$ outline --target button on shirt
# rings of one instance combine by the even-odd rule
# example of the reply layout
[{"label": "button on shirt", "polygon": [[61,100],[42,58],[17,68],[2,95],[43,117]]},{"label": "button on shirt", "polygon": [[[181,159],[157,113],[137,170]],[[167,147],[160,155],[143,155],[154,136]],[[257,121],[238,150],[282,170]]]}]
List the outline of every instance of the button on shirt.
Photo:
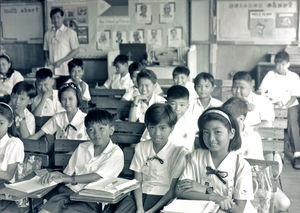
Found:
[{"label": "button on shirt", "polygon": [[[113,177],[117,177],[121,172],[124,166],[124,156],[123,152],[118,145],[114,144],[110,141],[108,145],[100,155],[94,157],[94,144],[91,142],[86,142],[79,144],[78,148],[75,150],[70,159],[67,167],[65,168],[64,173],[71,176],[74,172],[76,176],[77,175],[96,173],[102,178]],[[87,184],[79,184],[75,185],[67,184],[68,187],[74,191],[77,192],[83,188]]]},{"label": "button on shirt", "polygon": [[[50,31],[46,32],[44,42],[44,49],[45,51],[49,51],[49,59],[50,63],[53,63],[63,58],[67,55],[73,50],[78,48],[79,44],[76,32],[70,28],[67,27],[63,25],[57,30],[56,31],[54,27]],[[56,74],[54,75],[64,76],[68,76],[69,74],[68,67],[67,65],[68,61],[64,63],[60,66],[61,67],[55,69],[54,73]]]},{"label": "button on shirt", "polygon": [[124,76],[123,77],[119,74],[118,73],[114,73],[111,77],[112,78],[108,78],[108,79],[104,84],[105,87],[109,89],[123,89],[127,90],[134,86],[134,85],[130,77],[130,74],[128,73]]},{"label": "button on shirt", "polygon": [[[79,108],[76,113],[71,122],[68,120],[67,113],[65,112],[58,113],[56,114],[45,123],[41,129],[47,134],[52,134],[56,133],[56,139],[66,139],[81,140],[85,140],[89,139],[88,134],[87,136],[86,129],[84,124],[84,120],[87,113],[83,113]],[[73,125],[68,127],[68,123],[69,124]],[[73,128],[75,127],[76,129]]]}]

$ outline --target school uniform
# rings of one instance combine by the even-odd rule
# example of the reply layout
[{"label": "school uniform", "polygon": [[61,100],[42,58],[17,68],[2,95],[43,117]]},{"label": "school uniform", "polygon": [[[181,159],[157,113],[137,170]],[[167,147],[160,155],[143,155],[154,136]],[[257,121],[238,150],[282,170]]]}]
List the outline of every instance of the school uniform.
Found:
[{"label": "school uniform", "polygon": [[10,95],[15,84],[16,84],[21,81],[24,81],[24,78],[21,73],[15,70],[14,71],[10,78],[3,77],[1,78],[0,76],[0,96],[9,95]]},{"label": "school uniform", "polygon": [[57,113],[44,124],[41,129],[46,134],[50,134],[52,135],[56,133],[56,139],[62,139],[83,140],[88,140],[89,138],[86,132],[86,127],[85,129],[84,121],[86,114],[79,109],[78,109],[75,115],[72,120],[73,121],[69,121],[67,116],[67,112],[65,112]]},{"label": "school uniform", "polygon": [[[79,144],[78,148],[75,150],[70,159],[67,167],[65,168],[64,173],[68,175],[73,175],[71,174],[79,175],[95,173],[103,178],[112,177],[117,177],[121,172],[124,166],[124,156],[123,152],[118,145],[114,144],[110,141],[108,145],[100,155],[94,157],[94,144],[91,142],[86,142]],[[61,190],[62,193],[54,196],[44,205],[43,204],[42,208],[53,213],[68,212],[76,211],[81,212],[102,212],[97,204],[98,203],[76,202],[70,201],[69,195],[73,193],[77,192],[83,188],[87,184],[78,184],[76,185],[66,184]]]},{"label": "school uniform", "polygon": [[146,103],[142,101],[138,102],[136,109],[136,115],[138,122],[144,123],[145,114],[147,109],[153,104],[158,103],[165,103],[166,101],[166,99],[159,95],[153,93],[149,101],[149,103]]},{"label": "school uniform", "polygon": [[[63,24],[62,25],[57,31],[54,27],[49,31],[46,32],[44,40],[44,48],[43,46],[44,51],[49,51],[49,63],[53,63],[63,58],[67,55],[73,50],[77,49],[79,46],[79,44],[76,32],[72,29],[67,27]],[[68,67],[67,65],[68,61],[66,61],[59,67],[54,69],[54,74],[60,76],[68,76],[69,74]]]},{"label": "school uniform", "polygon": [[[180,180],[188,179],[193,180],[199,183],[204,186],[213,187],[213,191],[218,194],[225,197],[234,198],[238,200],[247,200],[247,203],[244,212],[256,212],[254,208],[249,201],[254,199],[253,193],[252,178],[251,168],[248,162],[242,158],[238,157],[237,153],[233,152],[228,153],[228,154],[218,167],[216,168],[214,164],[209,150],[198,149],[193,152],[191,156],[191,160],[187,163],[186,167],[180,178]],[[209,174],[207,167],[211,167],[211,169],[220,171],[227,172],[227,177],[224,177],[225,184],[214,174]]]},{"label": "school uniform", "polygon": [[[125,93],[122,98],[125,100],[129,101],[133,101],[135,96],[140,95],[139,91],[137,87],[133,86],[134,87],[129,88]],[[163,91],[158,83],[157,83],[153,86],[155,86],[153,93],[159,95],[163,94]]]},{"label": "school uniform", "polygon": [[130,77],[130,74],[128,73],[124,76],[123,77],[119,74],[117,73],[113,73],[111,77],[109,77],[107,81],[104,83],[104,87],[108,88],[109,89],[123,89],[127,90],[134,86],[134,85]]},{"label": "school uniform", "polygon": [[248,103],[254,106],[254,108],[249,110],[245,119],[244,123],[249,126],[253,126],[258,124],[262,121],[266,121],[273,122],[275,118],[275,114],[273,106],[271,102],[266,98],[264,96],[258,95],[252,92],[245,98]]},{"label": "school uniform", "polygon": [[195,98],[196,100],[198,96],[195,90],[194,83],[192,82],[185,82],[187,83],[183,86],[186,87],[188,89],[189,93],[189,101],[192,102]]},{"label": "school uniform", "polygon": [[[85,101],[90,101],[91,99],[91,97],[89,89],[89,85],[85,82],[81,80],[79,84],[75,83],[78,87],[80,90],[82,94],[82,100]],[[72,80],[72,79],[69,79],[66,83],[74,82]],[[82,89],[85,88],[84,90]]]},{"label": "school uniform", "polygon": [[[51,97],[46,99],[45,103],[44,105],[40,116],[52,116],[57,113],[65,111],[65,110],[62,106],[59,100],[58,95],[58,90],[53,90],[53,93]],[[40,96],[36,96],[33,101],[33,106],[37,106],[40,102],[41,101],[41,97]]]},{"label": "school uniform", "polygon": [[[31,136],[32,135],[35,133],[36,124],[35,123],[35,118],[33,114],[26,108],[24,110],[24,118],[20,118],[19,116],[15,116],[15,120],[14,127],[13,133],[16,136],[21,137],[20,130],[20,126],[23,119],[25,120],[27,128]],[[15,130],[15,133],[14,131]]]}]

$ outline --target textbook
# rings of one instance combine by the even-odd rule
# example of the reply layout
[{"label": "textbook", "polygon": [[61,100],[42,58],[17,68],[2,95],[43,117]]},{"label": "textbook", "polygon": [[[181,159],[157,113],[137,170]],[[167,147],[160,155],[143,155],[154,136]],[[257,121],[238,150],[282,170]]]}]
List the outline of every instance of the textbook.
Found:
[{"label": "textbook", "polygon": [[215,213],[218,211],[219,207],[220,206],[216,204],[212,201],[198,200],[188,200],[178,199],[174,199],[173,201],[163,208],[162,212],[165,213]]},{"label": "textbook", "polygon": [[31,179],[15,183],[11,184],[5,184],[6,187],[12,189],[26,193],[31,193],[50,187],[59,184],[54,181],[48,184],[41,184],[40,181],[40,177],[38,176],[36,176],[32,178]]},{"label": "textbook", "polygon": [[104,178],[100,180],[89,184],[84,187],[79,193],[79,195],[95,197],[111,199],[114,199],[121,195],[136,189],[139,188],[139,183],[136,179],[130,180],[122,178]]}]

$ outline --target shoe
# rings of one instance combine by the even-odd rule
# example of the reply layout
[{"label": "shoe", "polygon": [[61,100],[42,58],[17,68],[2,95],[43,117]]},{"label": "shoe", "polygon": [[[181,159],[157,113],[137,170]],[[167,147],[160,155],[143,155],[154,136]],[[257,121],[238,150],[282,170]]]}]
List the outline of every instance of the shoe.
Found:
[{"label": "shoe", "polygon": [[296,169],[300,169],[300,157],[295,157],[293,160],[293,168]]}]

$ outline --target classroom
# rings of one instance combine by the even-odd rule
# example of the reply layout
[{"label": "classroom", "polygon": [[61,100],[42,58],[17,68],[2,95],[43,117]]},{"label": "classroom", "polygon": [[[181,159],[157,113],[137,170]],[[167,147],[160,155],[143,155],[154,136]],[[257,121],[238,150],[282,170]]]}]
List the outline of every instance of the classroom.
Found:
[{"label": "classroom", "polygon": [[300,175],[300,19],[300,0],[0,0],[0,212],[101,212],[105,213],[120,212],[163,212],[194,213],[198,212],[295,213],[300,211],[300,189],[297,185]]}]

